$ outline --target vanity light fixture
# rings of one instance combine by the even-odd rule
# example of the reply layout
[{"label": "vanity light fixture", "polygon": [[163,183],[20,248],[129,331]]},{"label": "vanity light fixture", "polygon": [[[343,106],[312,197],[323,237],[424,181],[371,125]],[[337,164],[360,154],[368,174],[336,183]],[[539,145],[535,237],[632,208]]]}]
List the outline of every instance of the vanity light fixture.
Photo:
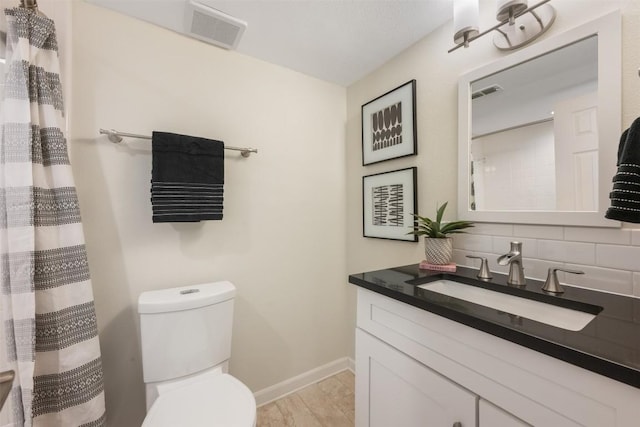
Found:
[{"label": "vanity light fixture", "polygon": [[528,6],[528,0],[497,0],[496,6],[496,18],[499,23],[485,31],[479,33],[479,7],[478,0],[454,0],[454,41],[456,45],[447,52],[451,53],[461,47],[468,47],[470,42],[495,30],[493,42],[496,47],[501,50],[513,50],[521,47],[533,41],[545,32],[553,24],[556,14],[555,9],[548,3],[552,0],[543,0],[532,6]]}]

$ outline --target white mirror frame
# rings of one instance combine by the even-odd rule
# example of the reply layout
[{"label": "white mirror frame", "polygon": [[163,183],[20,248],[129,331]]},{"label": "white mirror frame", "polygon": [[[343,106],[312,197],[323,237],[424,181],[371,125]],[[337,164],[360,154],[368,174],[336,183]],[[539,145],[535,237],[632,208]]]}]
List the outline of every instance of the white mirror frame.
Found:
[{"label": "white mirror frame", "polygon": [[[616,172],[617,152],[621,129],[621,20],[620,11],[616,11],[521,50],[492,63],[473,70],[461,76],[459,83],[458,98],[458,215],[459,219],[482,222],[537,224],[606,227],[621,227],[621,222],[606,219],[604,215],[610,204],[609,194],[612,189],[612,179]],[[471,83],[484,77],[525,62],[549,52],[596,34],[598,35],[598,115],[599,137],[598,174],[598,212],[553,211],[470,211],[470,151],[471,129]]]}]

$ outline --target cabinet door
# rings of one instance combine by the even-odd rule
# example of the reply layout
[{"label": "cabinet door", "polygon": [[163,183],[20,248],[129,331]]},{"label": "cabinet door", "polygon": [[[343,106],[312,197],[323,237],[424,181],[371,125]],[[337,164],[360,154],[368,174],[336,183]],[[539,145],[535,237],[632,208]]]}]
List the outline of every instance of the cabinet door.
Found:
[{"label": "cabinet door", "polygon": [[479,427],[530,427],[532,426],[501,409],[483,399],[480,399],[479,404]]},{"label": "cabinet door", "polygon": [[387,427],[391,426],[414,427],[446,427],[450,426],[469,427],[476,427],[476,414],[477,396],[445,378],[413,359],[358,328],[356,332],[356,426],[361,427]]}]

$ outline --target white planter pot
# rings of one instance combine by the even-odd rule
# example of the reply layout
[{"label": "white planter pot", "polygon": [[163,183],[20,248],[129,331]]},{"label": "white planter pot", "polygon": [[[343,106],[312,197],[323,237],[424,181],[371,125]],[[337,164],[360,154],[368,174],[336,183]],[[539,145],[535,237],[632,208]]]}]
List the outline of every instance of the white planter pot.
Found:
[{"label": "white planter pot", "polygon": [[453,253],[452,238],[431,238],[425,237],[425,258],[427,262],[431,264],[442,265],[451,263]]}]

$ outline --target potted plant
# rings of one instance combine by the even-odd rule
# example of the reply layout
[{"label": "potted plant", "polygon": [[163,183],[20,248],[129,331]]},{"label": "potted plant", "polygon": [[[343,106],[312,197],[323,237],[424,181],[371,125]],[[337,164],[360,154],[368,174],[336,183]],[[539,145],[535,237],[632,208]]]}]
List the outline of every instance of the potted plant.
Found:
[{"label": "potted plant", "polygon": [[453,251],[450,234],[465,233],[463,230],[474,226],[472,222],[468,221],[453,221],[442,224],[442,218],[448,202],[445,202],[442,206],[438,207],[435,221],[429,218],[413,214],[415,218],[414,229],[409,234],[413,234],[419,236],[425,236],[425,253],[426,261],[430,264],[442,265],[451,263]]}]

